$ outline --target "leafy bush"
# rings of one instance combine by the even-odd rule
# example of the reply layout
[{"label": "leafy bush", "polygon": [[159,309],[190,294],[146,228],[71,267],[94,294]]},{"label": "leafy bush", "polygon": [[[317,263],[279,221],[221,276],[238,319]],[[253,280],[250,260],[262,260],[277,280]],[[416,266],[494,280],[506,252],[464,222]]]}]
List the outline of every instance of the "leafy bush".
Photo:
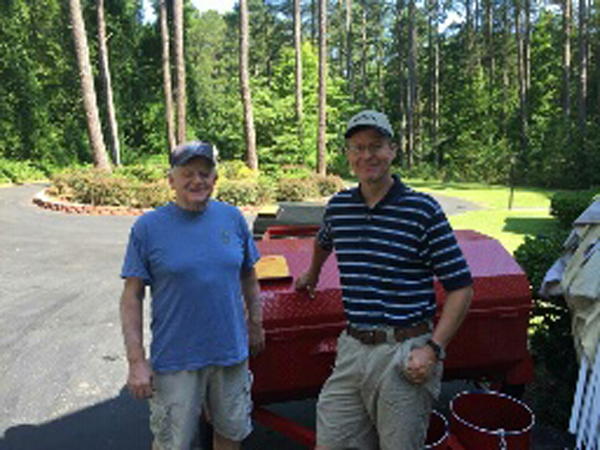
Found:
[{"label": "leafy bush", "polygon": [[115,175],[136,181],[149,182],[153,182],[165,179],[167,175],[168,167],[167,165],[149,165],[137,164],[135,165],[129,165],[120,167],[115,170]]},{"label": "leafy bush", "polygon": [[49,174],[47,167],[33,164],[32,162],[26,161],[16,161],[0,158],[0,183],[20,183],[43,180],[47,179]]},{"label": "leafy bush", "polygon": [[[113,206],[128,206],[146,208],[158,206],[173,199],[173,194],[166,180],[167,165],[163,164],[154,165],[131,165],[118,168],[111,174],[88,167],[68,169],[53,175],[49,194],[74,202],[87,204]],[[219,164],[220,176],[217,183],[216,198],[238,206],[249,205],[260,205],[276,200],[299,201],[320,196],[329,196],[343,188],[343,180],[336,176],[322,176],[311,174],[303,178],[283,178],[277,181],[272,177],[267,177],[249,169],[241,161],[230,161]],[[303,173],[296,167],[294,174]]]},{"label": "leafy bush", "polygon": [[133,186],[132,192],[132,196],[130,199],[130,206],[138,208],[155,208],[174,200],[174,194],[165,178],[159,180],[147,183],[138,183]]},{"label": "leafy bush", "polygon": [[94,169],[88,169],[81,170],[68,170],[53,176],[51,186],[48,191],[50,195],[56,196],[68,201],[85,204],[112,206],[122,206],[146,208],[154,207],[167,202],[173,198],[172,192],[165,178],[159,180],[146,182],[134,180]]},{"label": "leafy bush", "polygon": [[574,220],[588,207],[595,196],[600,193],[600,190],[596,189],[595,190],[579,191],[559,192],[554,195],[551,200],[550,211],[551,215],[557,218],[563,227],[570,228]]},{"label": "leafy bush", "polygon": [[273,202],[275,200],[277,193],[277,185],[275,181],[265,177],[261,177],[258,181],[257,191],[258,195],[258,204],[262,204],[261,205]]},{"label": "leafy bush", "polygon": [[248,205],[254,205],[258,203],[259,196],[258,183],[252,180],[225,180],[218,184],[217,194],[216,196],[219,200],[224,201],[237,206]]},{"label": "leafy bush", "polygon": [[315,183],[311,182],[311,178],[285,178],[278,181],[276,198],[280,201],[302,201],[319,195],[317,187]]},{"label": "leafy bush", "polygon": [[567,425],[577,378],[573,341],[570,324],[571,320],[569,310],[563,297],[558,297],[547,300],[539,298],[537,292],[547,271],[562,253],[563,249],[562,245],[568,233],[564,231],[550,236],[526,237],[525,242],[517,248],[514,254],[517,261],[526,272],[530,280],[535,305],[530,333],[530,346],[536,369],[536,380],[527,394],[540,421],[564,429]]},{"label": "leafy bush", "polygon": [[561,254],[563,250],[563,243],[568,235],[568,232],[564,231],[547,236],[538,236],[536,237],[526,236],[524,242],[515,250],[514,254],[515,258],[527,274],[533,290],[532,294],[535,299],[538,290],[547,271]]},{"label": "leafy bush", "polygon": [[230,161],[224,161],[219,163],[218,168],[219,176],[228,180],[256,180],[258,176],[257,172],[250,169],[243,161],[239,160],[234,160]]},{"label": "leafy bush", "polygon": [[312,176],[312,182],[316,184],[317,190],[320,196],[327,197],[332,195],[345,188],[344,183],[341,177],[334,175],[327,175],[325,176],[317,174]]}]

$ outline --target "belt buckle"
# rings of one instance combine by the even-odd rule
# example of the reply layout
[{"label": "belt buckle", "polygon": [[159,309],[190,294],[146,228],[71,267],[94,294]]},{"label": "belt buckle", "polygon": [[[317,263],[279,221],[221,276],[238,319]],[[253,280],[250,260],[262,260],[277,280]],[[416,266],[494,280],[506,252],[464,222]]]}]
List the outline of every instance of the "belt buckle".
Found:
[{"label": "belt buckle", "polygon": [[373,345],[378,343],[377,340],[377,335],[378,337],[377,330],[375,329],[371,329],[369,330],[364,330],[365,342],[369,345]]}]

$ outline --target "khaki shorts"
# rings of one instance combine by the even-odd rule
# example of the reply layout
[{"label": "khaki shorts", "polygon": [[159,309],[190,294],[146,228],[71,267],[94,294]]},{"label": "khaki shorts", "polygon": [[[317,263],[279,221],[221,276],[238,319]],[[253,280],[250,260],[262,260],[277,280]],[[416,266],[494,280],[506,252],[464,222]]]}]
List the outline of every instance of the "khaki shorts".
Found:
[{"label": "khaki shorts", "polygon": [[415,385],[405,378],[400,369],[405,365],[412,348],[423,346],[430,337],[429,333],[398,343],[384,343],[376,345],[366,345],[351,337],[344,331],[338,339],[338,351],[333,373],[324,385],[317,404],[317,445],[333,449],[423,450],[430,416],[434,400],[439,396],[443,366],[441,362],[437,362],[430,379],[421,385]]},{"label": "khaki shorts", "polygon": [[197,433],[202,407],[206,408],[216,432],[228,439],[240,442],[252,432],[251,412],[252,408],[251,393],[251,374],[248,369],[248,364],[246,360],[241,364],[226,367],[210,366],[199,370],[157,374],[153,376],[153,395],[150,401],[151,415],[150,426],[159,450],[170,450],[189,449]]}]

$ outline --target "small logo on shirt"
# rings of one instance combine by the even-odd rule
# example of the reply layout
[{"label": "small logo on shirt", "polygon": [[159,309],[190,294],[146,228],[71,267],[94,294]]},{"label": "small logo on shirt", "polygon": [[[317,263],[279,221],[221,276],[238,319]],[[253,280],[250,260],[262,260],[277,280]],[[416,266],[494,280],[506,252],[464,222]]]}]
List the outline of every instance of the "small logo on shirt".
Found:
[{"label": "small logo on shirt", "polygon": [[229,244],[231,239],[230,236],[230,232],[227,230],[223,230],[221,234],[221,238],[224,244]]}]

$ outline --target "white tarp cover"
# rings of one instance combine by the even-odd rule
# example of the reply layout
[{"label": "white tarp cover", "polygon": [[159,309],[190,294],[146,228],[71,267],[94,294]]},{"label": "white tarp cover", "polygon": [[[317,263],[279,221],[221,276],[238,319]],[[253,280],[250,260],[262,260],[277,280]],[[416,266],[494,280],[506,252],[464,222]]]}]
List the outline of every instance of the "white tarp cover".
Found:
[{"label": "white tarp cover", "polygon": [[[571,310],[572,316],[572,330],[576,349],[579,355],[584,352],[589,361],[594,361],[596,346],[600,336],[600,199],[594,202],[574,223],[574,227],[578,243],[565,266],[563,257],[564,272],[560,283],[561,289]],[[573,233],[565,243],[567,250],[574,247],[573,242]]]}]

